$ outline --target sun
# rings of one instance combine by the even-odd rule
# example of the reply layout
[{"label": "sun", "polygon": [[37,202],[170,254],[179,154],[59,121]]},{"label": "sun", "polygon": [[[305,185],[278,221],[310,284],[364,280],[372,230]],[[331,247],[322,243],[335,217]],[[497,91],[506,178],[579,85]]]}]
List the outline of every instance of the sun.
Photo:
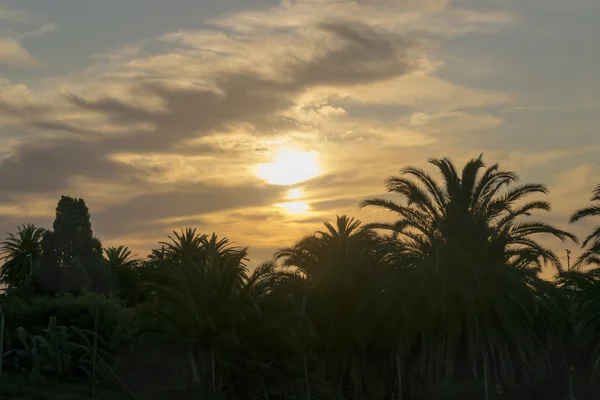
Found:
[{"label": "sun", "polygon": [[301,190],[297,189],[291,189],[288,191],[287,198],[290,199],[299,199],[303,197],[303,194]]},{"label": "sun", "polygon": [[272,184],[281,185],[293,185],[308,180],[317,176],[322,172],[317,158],[318,155],[316,151],[301,151],[293,149],[284,149],[275,154],[273,162],[257,166],[255,172],[257,176]]}]

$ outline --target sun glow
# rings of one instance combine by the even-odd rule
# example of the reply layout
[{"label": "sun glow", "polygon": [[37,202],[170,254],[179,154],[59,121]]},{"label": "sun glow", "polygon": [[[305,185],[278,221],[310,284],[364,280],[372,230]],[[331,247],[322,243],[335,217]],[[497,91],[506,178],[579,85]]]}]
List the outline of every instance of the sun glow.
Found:
[{"label": "sun glow", "polygon": [[288,202],[280,204],[278,204],[278,206],[286,210],[287,213],[292,214],[301,214],[305,213],[310,210],[310,207],[308,203],[299,201],[301,202]]},{"label": "sun glow", "polygon": [[303,194],[301,190],[297,189],[290,189],[288,192],[287,198],[290,199],[299,199],[303,197]]},{"label": "sun glow", "polygon": [[317,158],[317,154],[314,150],[309,152],[289,149],[279,151],[274,157],[274,162],[259,165],[256,169],[255,173],[261,178],[272,184],[283,185],[292,185],[318,176],[321,172]]}]

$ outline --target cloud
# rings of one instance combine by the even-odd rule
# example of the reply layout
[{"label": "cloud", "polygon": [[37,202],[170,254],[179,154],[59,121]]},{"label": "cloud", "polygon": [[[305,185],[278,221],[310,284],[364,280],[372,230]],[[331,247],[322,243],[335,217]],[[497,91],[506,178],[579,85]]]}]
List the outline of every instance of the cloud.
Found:
[{"label": "cloud", "polygon": [[474,89],[458,85],[430,74],[415,73],[367,85],[359,85],[338,89],[330,89],[329,97],[341,99],[362,105],[376,104],[385,105],[400,105],[429,110],[437,112],[479,108],[508,104],[513,100],[510,94],[499,91],[490,91]]},{"label": "cloud", "polygon": [[30,18],[29,14],[23,11],[8,7],[0,4],[0,21],[4,20],[5,21],[27,22]]},{"label": "cloud", "polygon": [[[164,230],[166,226],[182,226],[194,216],[197,223],[204,215],[221,211],[260,206],[267,206],[281,199],[285,190],[283,187],[271,186],[243,185],[226,187],[217,185],[196,184],[182,186],[168,191],[154,192],[143,194],[106,208],[94,214],[96,230],[109,237],[136,232],[154,226]],[[127,220],[127,224],[122,223]]]},{"label": "cloud", "polygon": [[408,0],[404,1],[388,0],[298,0],[285,2],[280,7],[273,7],[267,10],[243,12],[212,20],[213,24],[238,32],[249,33],[266,30],[277,31],[304,27],[317,20],[325,21],[334,18],[338,18],[375,24],[384,28],[413,33],[426,33],[444,36],[456,36],[476,32],[492,33],[497,31],[498,27],[515,22],[515,16],[507,12],[484,12],[458,7],[446,0]]},{"label": "cloud", "polygon": [[3,193],[21,194],[44,193],[55,193],[70,189],[69,178],[79,175],[92,179],[111,180],[117,180],[131,184],[141,180],[136,170],[128,166],[116,163],[106,158],[103,153],[98,151],[97,143],[92,143],[70,140],[55,140],[38,143],[21,144],[0,162],[0,186]]},{"label": "cloud", "polygon": [[0,37],[0,65],[4,65],[12,67],[30,67],[39,66],[40,62],[23,48],[20,42],[11,38],[4,38]]},{"label": "cloud", "polygon": [[0,66],[17,67],[37,67],[42,64],[39,60],[28,52],[23,45],[23,41],[30,38],[42,36],[52,32],[57,26],[51,23],[46,23],[39,19],[24,11],[0,5],[0,22],[2,22],[0,30]]},{"label": "cloud", "polygon": [[[0,87],[0,132],[3,157],[0,161],[0,207],[11,213],[16,202],[34,199],[45,204],[36,215],[52,217],[52,205],[62,193],[87,198],[96,230],[110,243],[122,240],[139,251],[156,242],[172,228],[193,224],[257,247],[262,254],[307,233],[308,225],[325,220],[339,211],[355,215],[357,199],[382,191],[384,177],[407,163],[418,164],[431,155],[432,145],[444,142],[444,155],[462,153],[466,149],[447,144],[445,136],[500,126],[502,119],[481,108],[511,103],[510,94],[465,87],[437,76],[436,40],[474,32],[486,32],[511,21],[509,14],[487,14],[457,8],[444,1],[364,1],[298,0],[263,11],[235,14],[213,21],[207,30],[169,32],[156,39],[119,47],[116,51],[93,57],[94,64],[81,73]],[[326,175],[299,185],[313,210],[302,216],[289,216],[273,205],[284,202],[288,187],[265,185],[250,172],[282,144],[322,153]],[[46,24],[27,37],[49,33],[54,27]]]},{"label": "cloud", "polygon": [[[289,118],[279,119],[278,115],[292,107],[296,96],[314,85],[325,84],[351,84],[367,82],[404,74],[411,69],[410,63],[397,55],[410,45],[364,26],[357,27],[337,22],[316,27],[321,32],[337,42],[311,58],[288,57],[278,69],[288,71],[284,80],[268,79],[242,71],[223,73],[214,80],[215,88],[171,85],[167,82],[137,82],[130,86],[131,98],[150,97],[163,106],[154,110],[140,107],[132,101],[113,97],[105,97],[89,100],[79,95],[69,94],[63,105],[34,103],[26,87],[17,87],[4,94],[5,101],[0,105],[11,118],[22,116],[20,121],[39,129],[78,133],[86,139],[80,143],[73,139],[54,143],[16,146],[13,150],[13,156],[4,160],[0,167],[0,179],[4,179],[6,190],[27,190],[26,186],[46,190],[64,188],[70,171],[76,171],[80,175],[97,178],[104,170],[107,176],[123,175],[131,171],[109,159],[109,154],[127,152],[152,152],[175,148],[183,140],[205,136],[241,122],[258,128],[261,135],[268,129],[277,129],[277,125],[289,123]],[[60,122],[53,118],[61,112],[89,113],[118,126],[132,127],[126,134],[105,137],[101,129],[89,130],[80,125]],[[21,179],[9,178],[27,162],[34,170],[42,163],[53,165],[59,162],[72,153],[69,164],[39,175],[38,182],[34,177],[26,185]],[[142,133],[134,127],[142,125],[151,127]],[[320,108],[336,114],[335,108]]]}]

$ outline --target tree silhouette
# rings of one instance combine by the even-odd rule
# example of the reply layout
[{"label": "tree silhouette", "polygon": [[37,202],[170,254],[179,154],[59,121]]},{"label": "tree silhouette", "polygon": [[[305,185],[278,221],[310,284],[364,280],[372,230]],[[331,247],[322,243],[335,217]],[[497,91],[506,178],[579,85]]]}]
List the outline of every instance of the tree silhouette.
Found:
[{"label": "tree silhouette", "polygon": [[[582,245],[582,247],[586,248],[583,254],[578,259],[575,266],[579,266],[585,263],[594,264],[600,266],[600,226],[597,226],[589,236],[587,236]],[[574,223],[587,218],[600,216],[600,184],[593,190],[593,194],[590,200],[593,203],[588,206],[575,212],[570,219],[570,223]]]},{"label": "tree silhouette", "polygon": [[[175,231],[143,260],[138,260],[126,246],[102,248],[92,229],[89,212],[83,200],[62,196],[51,232],[26,224],[0,244],[3,261],[0,278],[10,288],[0,298],[8,329],[4,344],[6,370],[17,379],[42,351],[64,368],[70,359],[52,347],[65,338],[57,334],[46,344],[34,332],[47,326],[48,315],[74,322],[85,337],[93,320],[88,313],[97,306],[105,321],[98,328],[107,336],[95,338],[99,354],[114,363],[115,371],[137,371],[145,381],[154,380],[148,370],[166,376],[173,369],[178,380],[187,382],[186,394],[200,398],[263,399],[370,399],[495,398],[494,390],[519,392],[514,398],[549,398],[558,393],[584,397],[578,374],[600,375],[600,269],[563,271],[558,257],[538,239],[542,235],[564,241],[577,239],[571,234],[531,217],[534,212],[551,210],[548,202],[529,197],[548,193],[542,184],[519,184],[517,175],[496,165],[487,168],[480,155],[458,170],[449,159],[429,160],[439,172],[439,179],[416,167],[407,167],[386,180],[389,197],[365,200],[361,204],[391,211],[395,221],[365,224],[343,214],[252,269],[246,247],[238,247],[228,239],[189,228]],[[584,253],[576,265],[597,262],[600,228],[595,228],[583,243]],[[591,205],[574,213],[571,222],[600,215],[600,185],[594,189]],[[540,270],[548,265],[559,271],[554,282],[540,279]],[[32,266],[37,297],[21,289],[30,279]],[[20,351],[18,346],[28,342],[39,353]],[[69,376],[74,382],[90,371],[79,371]],[[40,375],[55,367],[42,361]],[[96,347],[82,336],[81,345]]]},{"label": "tree silhouette", "polygon": [[[378,328],[376,321],[377,311],[380,307],[382,270],[387,266],[381,238],[369,229],[362,229],[360,221],[344,216],[337,216],[335,224],[324,222],[325,229],[304,238],[291,247],[282,249],[276,253],[276,257],[282,260],[284,265],[298,268],[306,278],[304,284],[307,297],[307,311],[322,340],[313,343],[317,350],[325,359],[325,375],[340,395],[344,388],[344,380],[352,382],[350,388],[356,397],[366,395],[369,391],[380,387],[379,382],[369,387],[366,377],[373,368],[369,363],[368,354],[372,351],[374,330]],[[381,365],[381,357],[375,362]],[[369,393],[375,396],[382,393]]]},{"label": "tree silhouette", "polygon": [[170,241],[164,243],[167,256],[163,264],[165,268],[157,269],[153,275],[148,275],[153,282],[149,285],[157,300],[156,305],[147,308],[151,316],[159,321],[158,325],[167,336],[179,339],[188,345],[194,380],[197,384],[208,374],[209,390],[213,393],[223,389],[223,374],[227,371],[223,367],[221,352],[239,345],[238,326],[243,323],[248,316],[257,313],[254,300],[268,290],[271,280],[267,277],[274,270],[266,265],[250,276],[247,275],[247,269],[243,262],[246,258],[246,249],[236,247],[226,238],[220,239],[215,235],[209,236],[197,233],[195,229],[188,228],[169,237]]},{"label": "tree silhouette", "polygon": [[118,296],[128,304],[135,304],[137,299],[137,295],[140,277],[139,268],[141,261],[137,259],[127,247],[122,245],[117,247],[109,247],[104,249],[104,255],[110,272],[112,285]]},{"label": "tree silhouette", "polygon": [[42,253],[42,239],[46,230],[31,224],[20,226],[16,234],[9,233],[8,237],[1,243],[0,255],[4,261],[0,273],[0,282],[11,288],[16,288],[22,285],[28,285],[32,282],[33,276],[33,268],[37,267]]},{"label": "tree silhouette", "polygon": [[531,184],[512,186],[518,179],[515,173],[500,170],[498,164],[486,169],[480,157],[467,162],[460,176],[450,159],[433,159],[429,162],[437,167],[443,179],[442,185],[420,168],[407,167],[387,180],[387,190],[400,196],[404,203],[383,199],[370,199],[361,203],[361,207],[374,206],[394,212],[399,218],[396,222],[370,224],[369,228],[387,229],[398,239],[394,249],[405,262],[395,279],[390,279],[386,291],[393,294],[399,313],[395,328],[401,335],[398,345],[400,363],[422,377],[435,380],[452,378],[456,373],[480,376],[487,362],[495,377],[511,387],[516,378],[526,380],[550,372],[549,353],[556,329],[552,316],[557,311],[552,300],[554,287],[536,276],[545,261],[560,270],[561,266],[558,256],[530,237],[537,234],[545,234],[564,240],[577,240],[573,235],[542,222],[518,220],[534,211],[549,211],[551,206],[545,201],[521,202],[527,195],[548,192],[543,185]]},{"label": "tree silhouette", "polygon": [[102,248],[100,240],[94,237],[91,225],[89,211],[83,199],[76,199],[66,196],[62,196],[58,203],[52,231],[47,231],[43,238],[41,266],[37,281],[44,291],[53,292],[79,292],[86,288],[92,291],[105,292],[110,291],[110,274],[102,256]]}]

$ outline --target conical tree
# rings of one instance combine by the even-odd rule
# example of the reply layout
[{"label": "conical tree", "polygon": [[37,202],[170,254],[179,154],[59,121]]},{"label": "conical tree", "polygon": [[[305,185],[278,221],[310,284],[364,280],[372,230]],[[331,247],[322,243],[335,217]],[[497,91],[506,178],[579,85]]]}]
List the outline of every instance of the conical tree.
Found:
[{"label": "conical tree", "polygon": [[89,211],[83,199],[76,199],[62,195],[56,209],[56,216],[53,226],[53,230],[45,233],[43,240],[43,251],[40,268],[40,272],[36,281],[45,292],[79,292],[87,288],[92,291],[105,292],[110,291],[110,275],[102,256],[102,248],[101,243],[93,234],[91,226]]}]

